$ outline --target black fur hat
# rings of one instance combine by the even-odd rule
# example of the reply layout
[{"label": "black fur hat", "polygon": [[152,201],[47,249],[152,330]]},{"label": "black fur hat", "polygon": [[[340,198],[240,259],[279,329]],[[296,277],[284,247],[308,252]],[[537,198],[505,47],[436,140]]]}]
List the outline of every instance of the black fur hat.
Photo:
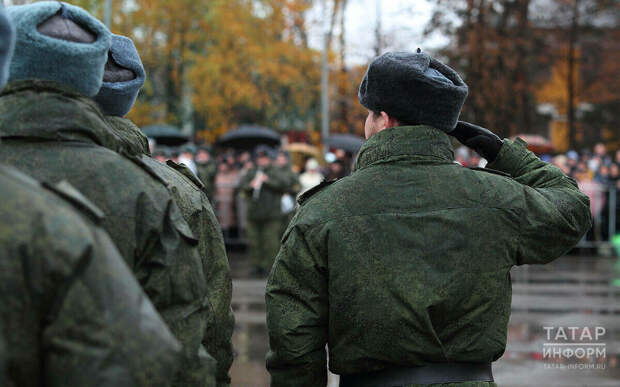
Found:
[{"label": "black fur hat", "polygon": [[402,52],[389,52],[373,60],[369,66],[360,86],[358,97],[361,104],[372,111],[384,111],[405,125],[429,125],[449,133],[455,128],[463,105],[468,93],[468,87],[461,78],[454,70],[417,49],[418,53]]}]

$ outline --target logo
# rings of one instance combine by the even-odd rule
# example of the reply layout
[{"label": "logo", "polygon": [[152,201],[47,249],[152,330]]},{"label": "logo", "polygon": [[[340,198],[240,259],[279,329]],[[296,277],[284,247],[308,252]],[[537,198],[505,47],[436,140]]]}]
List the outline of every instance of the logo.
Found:
[{"label": "logo", "polygon": [[600,326],[592,327],[579,327],[575,326],[563,327],[543,326],[546,336],[543,345],[543,359],[545,362],[545,368],[570,369],[605,369],[606,363],[606,346],[605,337],[606,331],[605,327]]}]

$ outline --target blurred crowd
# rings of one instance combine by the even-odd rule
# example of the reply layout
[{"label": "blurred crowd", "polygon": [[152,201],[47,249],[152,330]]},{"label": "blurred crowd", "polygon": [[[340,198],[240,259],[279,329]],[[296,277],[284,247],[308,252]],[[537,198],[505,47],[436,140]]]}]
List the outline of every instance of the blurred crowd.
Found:
[{"label": "blurred crowd", "polygon": [[[300,158],[303,162],[293,163],[289,153],[281,149],[259,146],[254,150],[225,149],[215,152],[210,146],[202,146],[191,143],[175,148],[158,146],[151,142],[151,151],[154,158],[163,163],[170,160],[176,163],[183,163],[201,180],[222,228],[224,235],[228,242],[243,241],[247,238],[247,198],[240,186],[245,176],[256,167],[258,155],[264,153],[269,157],[269,164],[292,176],[289,186],[282,194],[282,216],[289,212],[286,203],[292,203],[293,208],[296,199],[302,194],[326,180],[338,179],[350,175],[355,158],[353,154],[341,149],[333,149],[320,161],[310,156]],[[283,221],[289,222],[285,216]]]}]

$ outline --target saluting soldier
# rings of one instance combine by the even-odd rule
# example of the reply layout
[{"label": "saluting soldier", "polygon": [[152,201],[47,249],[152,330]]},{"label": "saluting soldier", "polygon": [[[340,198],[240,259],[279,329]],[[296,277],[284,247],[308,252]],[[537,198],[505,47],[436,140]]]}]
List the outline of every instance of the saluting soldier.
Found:
[{"label": "saluting soldier", "polygon": [[197,237],[186,222],[162,180],[156,176],[139,159],[117,153],[123,150],[124,144],[110,129],[99,107],[92,99],[100,89],[111,43],[111,34],[105,26],[80,8],[62,2],[39,2],[27,5],[8,7],[7,11],[16,28],[16,47],[9,71],[9,83],[0,95],[0,161],[16,167],[44,183],[54,185],[65,179],[105,214],[102,223],[126,262],[174,335],[183,346],[183,361],[173,384],[180,386],[202,385],[210,378],[213,384],[214,362],[200,347],[208,321],[212,316],[203,264],[199,254]]},{"label": "saluting soldier", "polygon": [[[511,303],[510,270],[514,265],[547,263],[563,255],[579,241],[591,225],[588,197],[579,191],[576,182],[554,166],[543,162],[527,149],[524,141],[502,140],[488,130],[457,121],[468,90],[458,73],[424,53],[388,52],[371,62],[359,90],[359,102],[369,110],[364,129],[367,141],[362,148],[351,176],[324,184],[300,197],[301,206],[288,228],[268,281],[266,300],[271,352],[266,356],[273,386],[326,386],[326,344],[329,348],[329,370],[341,376],[341,387],[439,385],[494,386],[491,364],[504,354]],[[486,169],[469,169],[456,164],[449,134],[478,152],[490,162]]]},{"label": "saluting soldier", "polygon": [[228,372],[233,360],[231,339],[234,326],[234,320],[231,307],[232,281],[222,233],[214,213],[200,181],[190,170],[183,165],[168,161],[166,165],[150,157],[147,139],[137,126],[130,120],[124,117],[131,109],[146,79],[146,75],[139,55],[132,40],[123,36],[113,35],[103,84],[95,100],[101,107],[112,130],[123,142],[126,154],[138,158],[159,178],[164,181],[179,207],[193,234],[198,238],[200,255],[205,278],[209,305],[209,314],[202,342],[207,351],[216,361],[216,377],[217,387],[231,384]]}]

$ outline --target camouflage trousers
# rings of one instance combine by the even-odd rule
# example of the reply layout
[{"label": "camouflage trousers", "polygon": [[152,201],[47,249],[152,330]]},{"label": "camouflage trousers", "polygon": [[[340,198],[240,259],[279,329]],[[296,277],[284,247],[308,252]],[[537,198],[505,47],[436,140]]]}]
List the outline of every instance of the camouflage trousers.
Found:
[{"label": "camouflage trousers", "polygon": [[248,248],[249,253],[252,264],[263,269],[267,272],[270,271],[280,247],[280,241],[282,221],[281,218],[260,221],[248,220],[247,228]]}]

